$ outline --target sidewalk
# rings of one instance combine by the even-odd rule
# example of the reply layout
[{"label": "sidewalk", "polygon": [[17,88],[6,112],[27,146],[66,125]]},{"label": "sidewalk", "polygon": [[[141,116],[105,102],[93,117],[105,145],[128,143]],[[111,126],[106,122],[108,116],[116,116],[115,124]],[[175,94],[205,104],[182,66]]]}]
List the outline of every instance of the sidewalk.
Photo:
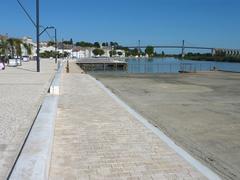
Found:
[{"label": "sidewalk", "polygon": [[55,73],[56,64],[48,60],[42,60],[41,62],[42,68],[41,73],[36,73],[36,62],[32,61],[24,63],[19,67],[6,67],[6,70],[0,72],[0,108],[1,112],[0,117],[0,180],[5,180],[11,170],[19,152],[23,144],[27,134],[36,116],[43,99],[47,93],[49,87],[52,79]]},{"label": "sidewalk", "polygon": [[98,85],[93,78],[88,75],[77,73],[75,69],[74,73],[67,74],[63,74],[62,81],[59,104],[58,115],[56,122],[54,142],[50,172],[50,179],[54,180],[67,179],[81,179],[85,180],[92,179],[152,179],[207,179],[198,172],[155,135],[152,131],[146,128],[143,124],[138,121],[104,91]]}]

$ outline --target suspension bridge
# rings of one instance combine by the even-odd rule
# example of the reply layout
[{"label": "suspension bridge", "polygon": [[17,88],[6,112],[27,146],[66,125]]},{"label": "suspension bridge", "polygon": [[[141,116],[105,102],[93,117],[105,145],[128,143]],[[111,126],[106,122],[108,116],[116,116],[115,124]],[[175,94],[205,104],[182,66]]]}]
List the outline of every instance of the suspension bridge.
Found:
[{"label": "suspension bridge", "polygon": [[[185,51],[186,49],[199,50],[205,50],[210,51],[212,55],[219,54],[223,54],[229,56],[240,56],[240,49],[224,48],[207,47],[201,46],[196,46],[190,45],[192,46],[186,46],[185,44],[185,40],[183,40],[181,45],[156,45],[150,46],[158,49],[180,49],[181,51],[182,57],[186,56],[185,55]],[[138,49],[140,53],[141,49],[144,49],[149,46],[140,45],[140,40],[138,46],[129,46],[126,48],[133,49]]]}]

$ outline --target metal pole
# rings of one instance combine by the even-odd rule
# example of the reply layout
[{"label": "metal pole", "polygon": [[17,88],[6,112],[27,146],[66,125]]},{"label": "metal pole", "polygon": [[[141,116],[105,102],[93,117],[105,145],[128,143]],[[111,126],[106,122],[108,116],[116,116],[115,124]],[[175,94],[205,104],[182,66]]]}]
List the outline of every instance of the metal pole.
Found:
[{"label": "metal pole", "polygon": [[141,50],[140,45],[141,45],[141,41],[139,39],[138,43],[138,47],[139,57],[140,57]]},{"label": "metal pole", "polygon": [[55,27],[55,63],[57,63],[57,29]]},{"label": "metal pole", "polygon": [[37,48],[37,60],[36,58],[37,64],[37,72],[40,72],[40,53],[39,55],[40,49],[40,38],[39,33],[40,29],[40,25],[38,24],[40,24],[39,20],[40,22],[39,17],[39,0],[36,0],[36,32]]},{"label": "metal pole", "polygon": [[63,58],[64,60],[64,39],[62,39],[62,48]]}]

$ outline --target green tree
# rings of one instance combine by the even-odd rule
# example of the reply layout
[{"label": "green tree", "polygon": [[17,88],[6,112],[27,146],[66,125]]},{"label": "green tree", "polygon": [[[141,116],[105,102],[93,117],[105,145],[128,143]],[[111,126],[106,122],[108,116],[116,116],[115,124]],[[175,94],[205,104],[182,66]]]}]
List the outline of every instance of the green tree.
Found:
[{"label": "green tree", "polygon": [[139,52],[137,48],[135,48],[135,49],[131,51],[131,55],[134,56],[138,56],[139,54]]},{"label": "green tree", "polygon": [[79,42],[78,43],[77,41],[76,46],[85,47],[93,47],[95,46],[91,43],[83,41]]},{"label": "green tree", "polygon": [[51,41],[50,40],[47,44],[47,46],[55,46],[55,42]]},{"label": "green tree", "polygon": [[100,48],[100,43],[99,42],[95,42],[94,45],[95,46],[93,47]]},{"label": "green tree", "polygon": [[162,52],[162,57],[164,57],[165,56],[165,52],[163,50]]},{"label": "green tree", "polygon": [[15,39],[15,44],[14,42],[15,46],[16,52],[17,57],[21,57],[22,55],[22,51],[21,44],[22,46],[22,41],[18,39]]},{"label": "green tree", "polygon": [[15,54],[14,41],[14,39],[12,38],[8,39],[7,38],[7,42],[9,45],[11,54],[11,58],[14,58]]},{"label": "green tree", "polygon": [[70,44],[73,45],[73,39],[71,37],[70,42]]},{"label": "green tree", "polygon": [[11,38],[6,41],[9,43],[9,44],[11,52],[11,57],[14,58],[15,56],[15,55],[19,57],[23,56],[22,55],[22,51],[21,46],[23,44],[21,40],[19,39]]},{"label": "green tree", "polygon": [[113,47],[115,48],[113,49],[118,49],[119,45],[117,42],[110,42],[110,46]]},{"label": "green tree", "polygon": [[32,55],[32,45],[30,44],[23,43],[24,48],[27,50],[28,55]]},{"label": "green tree", "polygon": [[148,54],[149,57],[153,56],[154,52],[154,47],[150,46],[147,46],[145,50],[145,53]]},{"label": "green tree", "polygon": [[115,50],[113,50],[109,52],[110,56],[111,57],[115,56],[117,53]]},{"label": "green tree", "polygon": [[6,62],[7,58],[9,51],[9,44],[7,40],[3,39],[1,40],[0,41],[0,57],[1,55]]},{"label": "green tree", "polygon": [[68,41],[63,41],[63,44],[69,45],[73,45],[73,41],[72,38]]},{"label": "green tree", "polygon": [[100,49],[101,48],[97,48],[92,51],[95,56],[101,56],[105,53],[104,50]]}]

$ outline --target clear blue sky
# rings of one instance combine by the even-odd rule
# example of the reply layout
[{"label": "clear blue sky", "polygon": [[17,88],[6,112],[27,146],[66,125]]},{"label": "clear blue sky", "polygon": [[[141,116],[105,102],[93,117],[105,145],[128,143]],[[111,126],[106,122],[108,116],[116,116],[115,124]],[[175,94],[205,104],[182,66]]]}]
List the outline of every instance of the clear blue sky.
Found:
[{"label": "clear blue sky", "polygon": [[[89,41],[117,41],[124,45],[136,45],[139,38],[143,44],[173,44],[180,43],[184,38],[189,45],[198,45],[216,47],[221,47],[240,48],[240,0],[40,0],[41,4],[41,25],[52,25],[57,27],[61,38],[68,39],[73,38],[74,42],[82,40]],[[16,0],[3,0],[1,4],[0,19],[1,23],[0,28],[0,34],[8,33],[10,36],[21,37],[25,35],[29,35],[35,38],[35,32],[32,25],[18,5]],[[35,17],[35,0],[21,0],[32,16]],[[47,40],[47,35],[42,38]]]}]

